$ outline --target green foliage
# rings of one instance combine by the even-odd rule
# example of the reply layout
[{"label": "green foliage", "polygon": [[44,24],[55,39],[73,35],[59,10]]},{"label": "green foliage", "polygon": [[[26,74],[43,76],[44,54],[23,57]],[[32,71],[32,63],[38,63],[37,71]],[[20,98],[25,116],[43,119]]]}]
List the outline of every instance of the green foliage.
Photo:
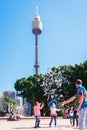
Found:
[{"label": "green foliage", "polygon": [[8,108],[10,104],[10,109],[16,109],[16,101],[13,99],[6,96],[4,98],[3,96],[0,100],[2,101],[3,110],[8,112]]},{"label": "green foliage", "polygon": [[27,78],[28,79],[23,78],[16,81],[15,86],[14,86],[17,92],[18,97],[19,96],[23,96],[22,97],[27,99],[27,101],[31,102],[40,101],[41,102],[46,99],[43,95],[44,93],[45,92],[41,89],[40,85],[42,81],[43,75],[34,75]]}]

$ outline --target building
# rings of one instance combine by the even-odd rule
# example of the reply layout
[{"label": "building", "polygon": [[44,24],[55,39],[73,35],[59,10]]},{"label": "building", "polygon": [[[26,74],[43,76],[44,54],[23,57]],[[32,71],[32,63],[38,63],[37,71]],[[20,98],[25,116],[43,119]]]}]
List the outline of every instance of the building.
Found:
[{"label": "building", "polygon": [[3,94],[3,95],[13,99],[16,99],[16,95],[15,91],[9,90],[8,91],[4,91]]}]

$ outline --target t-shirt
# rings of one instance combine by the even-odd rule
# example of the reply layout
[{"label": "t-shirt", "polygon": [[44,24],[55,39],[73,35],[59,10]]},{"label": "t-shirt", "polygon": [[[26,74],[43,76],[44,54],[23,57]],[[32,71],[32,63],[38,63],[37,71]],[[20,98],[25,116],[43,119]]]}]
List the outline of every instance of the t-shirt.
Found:
[{"label": "t-shirt", "polygon": [[87,101],[86,96],[87,92],[84,86],[80,85],[76,88],[76,98],[80,98],[78,97],[83,95],[83,99],[84,97],[83,102],[81,108],[85,108],[87,103]]},{"label": "t-shirt", "polygon": [[74,112],[75,111],[70,110],[69,115],[72,116],[73,116]]},{"label": "t-shirt", "polygon": [[57,108],[55,107],[51,107],[50,110],[50,115],[53,116],[57,116],[57,112],[56,114]]},{"label": "t-shirt", "polygon": [[40,116],[40,106],[38,105],[36,106],[34,106],[34,115],[36,116]]}]

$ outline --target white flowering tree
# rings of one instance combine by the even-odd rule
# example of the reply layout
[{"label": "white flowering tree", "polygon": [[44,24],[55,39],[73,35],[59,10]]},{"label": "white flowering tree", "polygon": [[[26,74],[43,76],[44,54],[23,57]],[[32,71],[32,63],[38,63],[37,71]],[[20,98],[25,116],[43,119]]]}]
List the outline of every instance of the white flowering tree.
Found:
[{"label": "white flowering tree", "polygon": [[54,98],[58,100],[63,99],[63,97],[62,90],[63,92],[62,84],[63,82],[63,84],[67,82],[68,81],[67,78],[63,77],[64,70],[59,69],[61,68],[55,68],[55,67],[51,69],[48,69],[47,73],[44,75],[43,81],[41,85],[41,87],[42,87],[45,94],[43,95],[46,96],[47,96],[48,100],[49,102],[49,100]]}]

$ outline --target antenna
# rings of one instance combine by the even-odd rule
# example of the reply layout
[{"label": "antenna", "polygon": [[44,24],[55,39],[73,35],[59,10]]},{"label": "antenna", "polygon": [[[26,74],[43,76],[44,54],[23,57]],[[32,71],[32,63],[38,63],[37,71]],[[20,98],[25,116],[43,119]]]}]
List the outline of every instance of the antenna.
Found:
[{"label": "antenna", "polygon": [[38,6],[36,6],[36,15],[38,15]]}]

